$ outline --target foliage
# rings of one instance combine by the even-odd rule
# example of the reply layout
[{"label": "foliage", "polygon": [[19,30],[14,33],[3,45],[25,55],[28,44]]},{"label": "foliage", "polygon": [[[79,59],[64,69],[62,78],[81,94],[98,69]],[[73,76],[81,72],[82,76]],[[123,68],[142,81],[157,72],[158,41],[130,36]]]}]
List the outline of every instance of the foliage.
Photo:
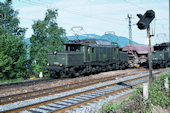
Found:
[{"label": "foliage", "polygon": [[165,106],[170,105],[170,95],[169,97],[165,90],[164,85],[164,81],[165,77],[169,77],[167,78],[170,79],[170,73],[168,72],[164,73],[163,73],[161,77],[159,78],[161,79],[156,79],[149,88],[149,96],[150,94],[149,98],[149,102],[153,104],[154,105],[158,105],[162,107],[167,107]]},{"label": "foliage", "polygon": [[26,58],[26,51],[27,45],[23,41],[24,36],[25,32],[26,29],[22,28],[19,27],[19,19],[17,18],[18,12],[13,10],[11,2],[6,1],[5,3],[0,2],[0,42],[0,79],[8,79],[6,80],[13,79],[23,77],[25,78],[26,76],[27,67],[28,62]]},{"label": "foliage", "polygon": [[112,102],[107,102],[109,103],[104,103],[102,107],[104,111],[108,112],[112,111],[116,109],[119,109],[120,107],[121,106],[117,104]]},{"label": "foliage", "polygon": [[5,1],[7,2],[2,3],[1,1],[0,4],[0,23],[1,25],[0,30],[0,34],[5,34],[3,33],[7,32],[12,35],[19,36],[24,36],[26,29],[24,28],[19,27],[19,23],[20,23],[18,18],[17,15],[19,14],[17,10],[16,12],[12,7],[12,2],[10,2],[7,0]]},{"label": "foliage", "polygon": [[23,78],[15,78],[17,79],[4,80],[0,80],[0,83],[7,83],[16,82],[23,81],[25,79]]},{"label": "foliage", "polygon": [[1,34],[0,47],[1,45],[0,50],[0,78],[3,79],[12,79],[22,77],[26,74],[26,66],[27,68],[26,62],[27,64],[26,57],[26,44],[22,41],[23,37],[19,36],[4,35],[2,36]]},{"label": "foliage", "polygon": [[38,64],[33,64],[33,73],[34,71],[35,75],[38,75],[39,74],[42,69],[43,71],[43,66],[41,66]]},{"label": "foliage", "polygon": [[43,71],[43,67],[45,67],[47,63],[47,55],[49,52],[58,51],[62,51],[64,48],[63,43],[65,40],[65,30],[62,28],[57,26],[59,25],[56,23],[57,15],[58,15],[57,10],[54,10],[48,9],[45,15],[45,16],[44,20],[41,20],[35,21],[33,25],[32,26],[33,32],[34,32],[31,38],[30,39],[31,44],[30,49],[30,57],[32,61],[36,61],[37,64],[35,65],[34,66],[35,69],[33,69],[36,74],[40,71]]},{"label": "foliage", "polygon": [[[155,105],[155,106],[158,105],[165,108],[166,107],[169,105],[170,105],[170,97],[166,91],[165,90],[164,85],[164,81],[165,77],[169,77],[167,78],[170,79],[170,75],[169,71],[166,72],[162,73],[160,78],[156,79],[151,85],[150,87],[149,85],[149,97],[148,101],[142,101],[144,99],[142,99],[140,95],[142,94],[142,89],[141,87],[137,88],[135,92],[134,91],[133,95],[129,97],[129,99],[124,101],[119,104],[111,103],[113,102],[104,103],[102,107],[105,112],[112,112],[110,111],[116,112],[114,111],[120,109],[124,112],[128,112],[126,113],[134,112],[132,111],[125,107],[126,108],[122,107],[126,104],[128,104],[131,102],[129,101],[135,102],[134,100],[138,100],[138,101],[136,101],[136,105],[131,105],[134,106],[139,105],[137,106],[141,109],[135,108],[142,112],[151,113],[152,111],[152,106]],[[139,99],[140,97],[141,99]],[[140,102],[139,100],[140,100],[141,100]],[[120,112],[119,110],[118,112]]]}]

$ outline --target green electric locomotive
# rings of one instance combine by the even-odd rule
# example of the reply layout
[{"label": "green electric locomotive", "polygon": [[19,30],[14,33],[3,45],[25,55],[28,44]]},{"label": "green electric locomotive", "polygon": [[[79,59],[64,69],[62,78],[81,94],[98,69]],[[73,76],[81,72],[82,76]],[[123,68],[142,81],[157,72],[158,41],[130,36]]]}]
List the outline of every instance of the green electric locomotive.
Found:
[{"label": "green electric locomotive", "polygon": [[152,54],[152,62],[153,68],[160,68],[170,66],[170,42],[165,43],[157,44],[154,46],[154,52]]},{"label": "green electric locomotive", "polygon": [[68,41],[64,43],[65,47],[65,51],[63,52],[53,52],[48,54],[48,66],[47,68],[50,73],[52,77],[60,77],[64,78],[71,77],[76,77],[81,75],[92,74],[98,73],[98,72],[111,70],[118,69],[122,69],[126,68],[128,64],[127,53],[125,52],[120,51],[119,47],[116,43],[112,43],[106,40],[94,39],[86,39],[82,40],[74,40]]}]

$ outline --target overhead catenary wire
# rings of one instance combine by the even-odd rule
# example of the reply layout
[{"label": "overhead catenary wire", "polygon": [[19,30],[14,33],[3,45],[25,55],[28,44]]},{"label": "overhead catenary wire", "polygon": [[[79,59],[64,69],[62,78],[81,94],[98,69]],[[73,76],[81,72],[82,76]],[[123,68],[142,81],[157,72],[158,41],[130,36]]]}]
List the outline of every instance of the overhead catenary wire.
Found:
[{"label": "overhead catenary wire", "polygon": [[140,6],[128,1],[129,0],[124,0],[125,2],[129,4],[142,10],[148,10]]},{"label": "overhead catenary wire", "polygon": [[[106,18],[100,15],[91,15],[93,16],[85,14],[84,14],[81,12],[76,10],[76,11],[72,9],[72,10],[64,8],[58,8],[59,12],[60,10],[65,12],[71,14],[77,15],[89,18],[90,19],[97,20],[108,24],[106,25],[102,24],[102,26],[106,26],[108,29],[108,26],[113,27],[114,24],[109,24],[112,23],[116,23],[116,26],[118,21],[122,23],[123,22],[125,22],[125,20],[118,18],[120,19],[116,18],[115,19],[113,18],[107,18],[109,17]],[[40,7],[44,8],[44,7],[48,6],[48,8],[50,7],[52,8],[55,7],[49,4],[46,4],[46,6],[43,5],[45,4],[40,3],[36,3],[31,1],[32,0],[28,0],[24,2],[24,3],[28,5],[29,4]],[[83,25],[83,26],[87,26],[87,25]],[[88,26],[92,26],[90,25],[88,25]],[[28,19],[30,18],[25,18]],[[73,24],[72,26],[74,26]],[[97,18],[98,17],[100,18]]]},{"label": "overhead catenary wire", "polygon": [[[103,22],[104,23],[100,25],[105,26],[108,28],[118,24],[119,21],[122,24],[119,26],[122,26],[124,21],[124,25],[125,23],[127,21],[123,20],[125,19],[117,18],[116,14],[115,17],[110,17],[105,15],[99,14],[91,15],[88,13],[82,13],[81,11],[73,9],[63,8],[59,8],[58,7],[59,11],[63,11],[63,12],[75,15],[78,15],[79,16],[88,18],[89,20],[86,21],[91,21],[91,19],[96,20]],[[27,5],[28,7],[29,3],[31,5],[40,7],[48,9],[49,8],[58,8],[53,4],[49,4],[51,3],[44,1],[46,0],[37,0],[39,1],[31,0],[18,0],[18,1],[23,3]],[[129,4],[130,5],[134,7],[142,10],[147,10],[141,6],[143,6],[144,5],[137,4],[134,2],[129,1],[131,0],[124,0],[126,4],[125,5]],[[85,27],[83,26],[87,26],[94,27],[91,25],[84,25],[83,23],[81,24],[77,24],[82,26]],[[76,25],[72,25],[70,22],[71,26],[75,26]],[[111,23],[113,24],[110,24]]]},{"label": "overhead catenary wire", "polygon": [[[85,17],[90,18],[95,18],[97,20],[102,21],[106,23],[113,22],[117,21],[124,22],[124,20],[119,18],[111,18],[105,17],[102,15],[103,16],[99,15],[86,15],[82,14],[82,12],[77,11],[64,8],[58,8],[59,10],[69,13]],[[22,3],[24,3],[28,5],[29,4],[36,6],[39,6],[44,8],[44,6],[43,6],[45,3],[40,2],[42,3],[35,1],[37,2],[30,0],[25,0],[27,1],[23,0]],[[145,10],[147,9],[144,9],[144,8],[137,5],[126,0],[124,0],[125,2],[141,9]],[[46,4],[46,7],[52,7],[50,4]],[[100,17],[101,18],[96,18],[96,16]],[[136,18],[135,18],[133,19],[138,19]],[[22,0],[18,0],[20,1]]]},{"label": "overhead catenary wire", "polygon": [[[111,24],[108,22],[112,22],[119,21],[121,22],[125,20],[118,18],[110,18],[110,19],[107,17],[106,17],[99,15],[91,15],[83,14],[83,13],[76,10],[76,11],[72,9],[72,10],[64,8],[56,8],[59,10],[66,12],[70,14],[70,13],[73,14],[85,17],[90,18],[95,18],[97,20],[105,22]],[[43,7],[44,9],[44,4],[36,2],[30,1],[32,0],[26,0],[28,1],[23,1],[21,2],[28,5],[29,4],[36,6]],[[55,7],[50,5],[50,4],[46,4],[45,8],[46,7],[50,7],[51,6],[51,8],[53,8]],[[95,17],[97,16],[101,18],[99,18]]]}]

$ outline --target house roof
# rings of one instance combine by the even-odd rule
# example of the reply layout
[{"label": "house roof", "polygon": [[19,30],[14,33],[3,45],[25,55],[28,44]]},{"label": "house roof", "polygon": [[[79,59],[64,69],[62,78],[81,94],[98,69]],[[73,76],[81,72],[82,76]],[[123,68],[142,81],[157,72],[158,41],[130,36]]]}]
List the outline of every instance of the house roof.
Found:
[{"label": "house roof", "polygon": [[[126,45],[124,48],[123,46],[123,51],[135,51],[139,54],[148,54],[148,46],[146,45],[135,45],[130,44]],[[151,49],[152,53],[154,49],[153,48],[152,46]]]}]

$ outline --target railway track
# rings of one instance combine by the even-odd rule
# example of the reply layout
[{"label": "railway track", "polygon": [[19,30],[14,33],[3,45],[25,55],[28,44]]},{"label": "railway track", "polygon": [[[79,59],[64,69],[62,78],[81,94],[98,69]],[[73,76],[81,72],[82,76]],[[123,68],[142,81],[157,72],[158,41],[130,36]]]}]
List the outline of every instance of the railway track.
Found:
[{"label": "railway track", "polygon": [[63,92],[75,89],[80,88],[87,86],[93,85],[101,82],[105,82],[113,80],[116,80],[114,79],[118,76],[122,76],[126,74],[119,74],[119,75],[112,77],[106,77],[102,79],[101,78],[88,81],[79,82],[65,85],[49,88],[35,91],[32,91],[25,93],[16,94],[3,97],[0,97],[0,105],[8,104],[11,103],[19,101],[27,100],[28,99],[32,99],[34,98],[46,96],[54,94]]},{"label": "railway track", "polygon": [[8,88],[18,87],[23,86],[28,86],[37,84],[42,83],[55,81],[55,79],[49,78],[37,78],[39,79],[27,80],[19,82],[5,83],[0,83],[0,90],[2,90]]},{"label": "railway track", "polygon": [[[1,112],[11,113],[18,112],[28,112],[26,113],[35,112],[64,112],[70,109],[72,109],[91,102],[96,101],[104,97],[115,94],[119,92],[122,92],[126,90],[131,89],[143,83],[148,81],[148,73],[143,74],[127,77],[122,78],[119,80],[113,80],[105,83],[101,83],[97,85],[93,85],[92,87],[84,88],[84,90],[75,89],[74,92],[72,89],[71,93],[63,94],[61,92],[61,95],[51,95],[50,99],[45,99],[44,101],[42,96],[40,100],[39,98],[39,102],[36,101],[30,104],[29,103],[29,101],[26,100],[28,103],[25,105],[23,100],[20,104],[19,102],[14,103],[14,105],[11,104],[11,105],[16,107],[15,108],[11,108],[10,109],[10,104],[5,105],[1,105],[4,107],[9,107],[9,109],[5,109],[2,111],[0,111]],[[157,75],[161,72],[159,71],[156,71],[153,73]],[[19,104],[23,106],[16,106],[15,105]],[[29,100],[32,101],[32,99]]]}]

